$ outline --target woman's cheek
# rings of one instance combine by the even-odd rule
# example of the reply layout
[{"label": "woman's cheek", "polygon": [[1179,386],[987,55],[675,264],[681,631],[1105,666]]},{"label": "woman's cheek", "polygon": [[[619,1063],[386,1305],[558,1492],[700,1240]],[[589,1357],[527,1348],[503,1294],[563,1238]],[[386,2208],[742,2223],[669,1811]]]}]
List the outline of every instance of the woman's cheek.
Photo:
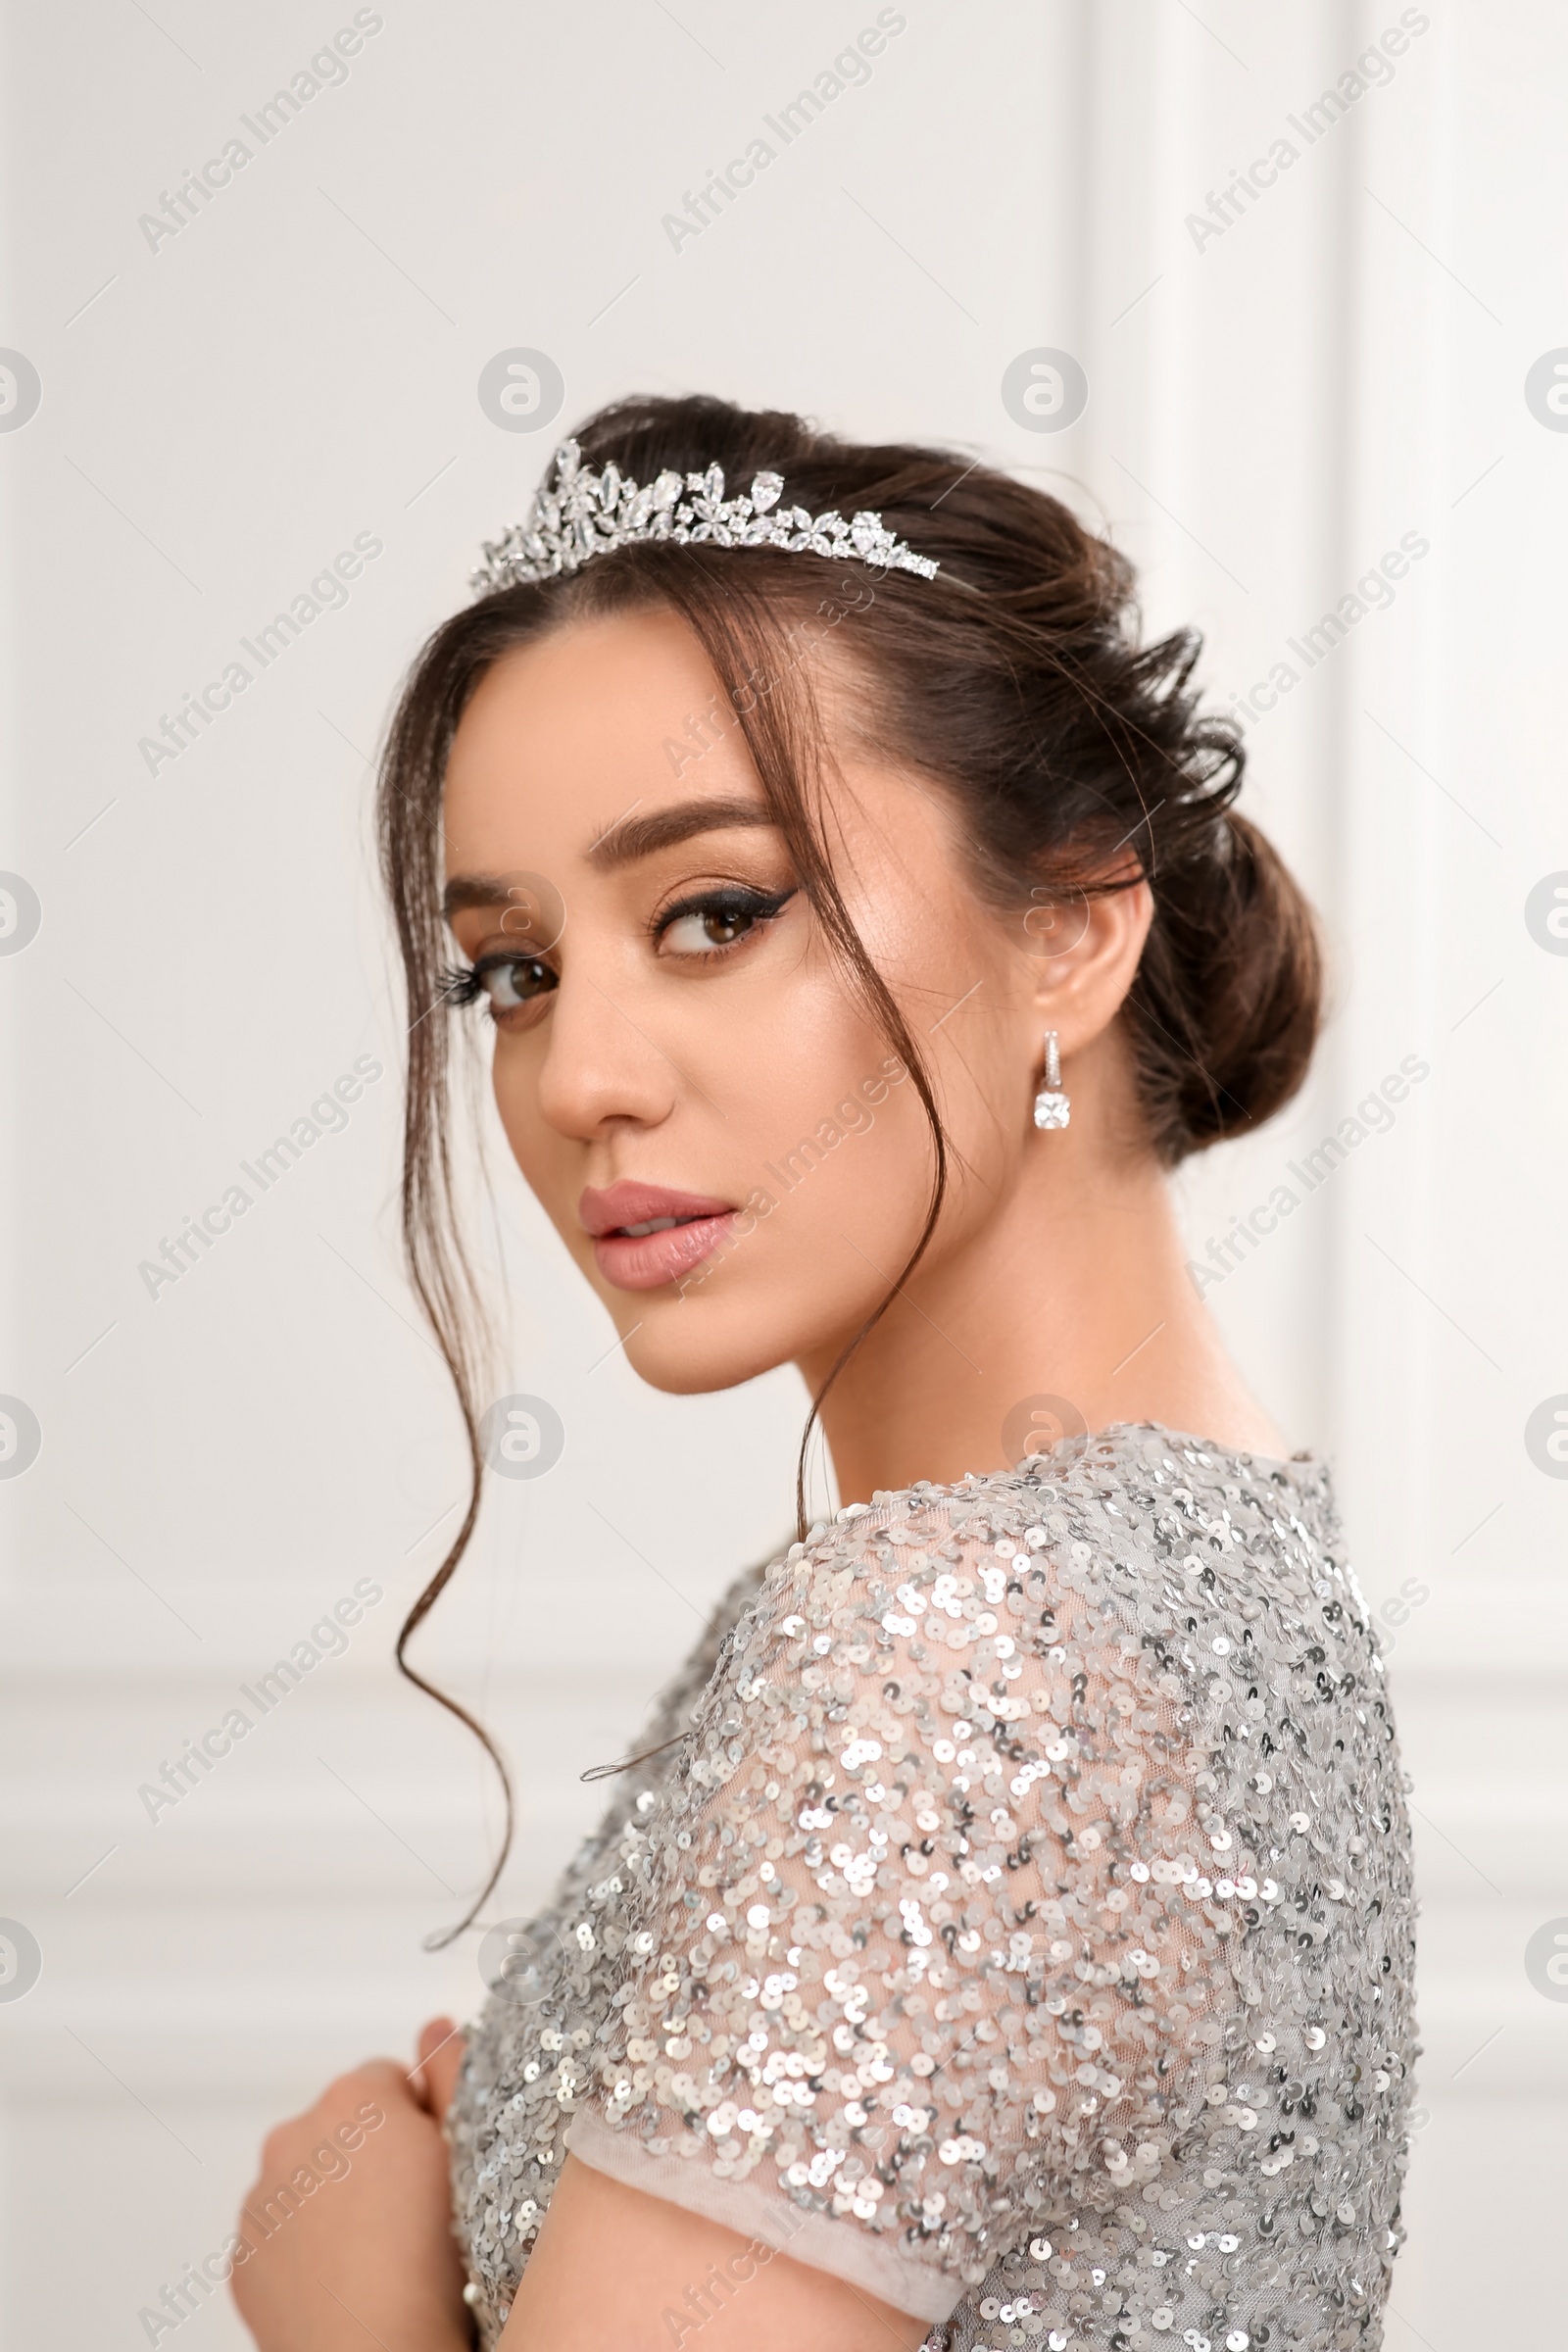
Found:
[{"label": "woman's cheek", "polygon": [[492,1064],[492,1094],[504,1133],[514,1159],[522,1166],[521,1137],[516,1116],[515,1089],[510,1082],[499,1050]]},{"label": "woman's cheek", "polygon": [[518,1161],[541,1123],[537,1103],[536,1071],[531,1058],[518,1049],[520,1042],[498,1030],[493,1046],[492,1088],[502,1124]]},{"label": "woman's cheek", "polygon": [[763,1165],[761,1179],[777,1196],[776,1233],[825,1280],[839,1281],[848,1273],[872,1279],[891,1246],[912,1246],[928,1205],[931,1170],[930,1134],[902,1063],[883,1051],[825,1102],[813,1102]]}]

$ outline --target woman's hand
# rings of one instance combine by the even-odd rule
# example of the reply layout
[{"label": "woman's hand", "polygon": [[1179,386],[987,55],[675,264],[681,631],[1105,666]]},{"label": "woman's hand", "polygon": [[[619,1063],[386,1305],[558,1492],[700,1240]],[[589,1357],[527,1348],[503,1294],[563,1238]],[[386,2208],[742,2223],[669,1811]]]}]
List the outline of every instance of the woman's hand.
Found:
[{"label": "woman's hand", "polygon": [[462,2295],[464,2277],[452,2230],[447,2149],[440,2130],[462,2058],[462,2035],[449,2019],[436,2019],[421,2030],[417,2064],[411,2074],[389,2058],[371,2060],[332,2082],[308,2112],[277,2127],[263,2144],[261,2176],[245,2201],[231,2245],[233,2291],[241,2316],[263,2352],[360,2352],[373,2338],[388,2352],[466,2352],[472,2336]]}]

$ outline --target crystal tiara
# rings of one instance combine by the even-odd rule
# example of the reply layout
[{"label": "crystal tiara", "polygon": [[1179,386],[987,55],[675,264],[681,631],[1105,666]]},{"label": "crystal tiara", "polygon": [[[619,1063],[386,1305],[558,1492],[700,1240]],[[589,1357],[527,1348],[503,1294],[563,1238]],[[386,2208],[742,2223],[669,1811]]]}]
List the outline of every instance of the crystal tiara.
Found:
[{"label": "crystal tiara", "polygon": [[768,547],[905,570],[930,579],[939,569],[937,561],[917,555],[883,526],[879,514],[858,511],[848,521],[834,510],[813,518],[804,508],[780,506],[783,477],[766,469],[754,475],[749,491],[726,500],[724,470],[714,464],[702,472],[664,471],[644,487],[610,463],[598,473],[584,466],[578,443],[568,439],[557,450],[552,469],[536,493],[527,522],[513,525],[495,542],[483,543],[483,564],[469,578],[480,596],[519,583],[542,581],[574,571],[596,557],[644,541]]}]

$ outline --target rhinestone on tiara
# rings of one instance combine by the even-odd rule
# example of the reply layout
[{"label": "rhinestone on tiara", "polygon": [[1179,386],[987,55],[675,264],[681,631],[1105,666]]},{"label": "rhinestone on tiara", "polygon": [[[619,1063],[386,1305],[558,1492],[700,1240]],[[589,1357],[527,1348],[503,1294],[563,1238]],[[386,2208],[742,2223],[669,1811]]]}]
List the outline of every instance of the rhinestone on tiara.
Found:
[{"label": "rhinestone on tiara", "polygon": [[804,508],[782,506],[783,478],[772,470],[756,473],[749,491],[726,500],[724,471],[714,464],[702,472],[664,471],[644,487],[610,463],[599,473],[583,466],[579,444],[567,439],[556,452],[553,467],[536,493],[527,522],[511,526],[498,541],[483,543],[483,564],[469,577],[476,594],[487,594],[515,584],[542,581],[575,571],[591,559],[644,541],[770,547],[933,577],[939,563],[915,553],[884,527],[878,513],[857,512],[848,521],[834,510],[813,518]]}]

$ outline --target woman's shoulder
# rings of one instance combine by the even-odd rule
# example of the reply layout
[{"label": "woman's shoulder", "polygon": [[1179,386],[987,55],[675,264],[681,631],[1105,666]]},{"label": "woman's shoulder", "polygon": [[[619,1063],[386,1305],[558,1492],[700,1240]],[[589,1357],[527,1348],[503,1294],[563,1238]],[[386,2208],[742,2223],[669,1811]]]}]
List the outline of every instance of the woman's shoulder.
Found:
[{"label": "woman's shoulder", "polygon": [[650,1743],[672,1738],[685,1728],[692,1706],[711,1679],[736,1629],[754,1603],[768,1570],[766,1563],[753,1563],[735,1577],[709,1613],[702,1632],[691,1651],[659,1692],[652,1709],[647,1731]]},{"label": "woman's shoulder", "polygon": [[963,1628],[994,1638],[997,1612],[1024,1615],[1032,1598],[1077,1596],[1081,1632],[1120,1641],[1128,1605],[1145,1626],[1239,1612],[1258,1625],[1257,1641],[1284,1630],[1281,1611],[1298,1628],[1302,1611],[1365,1631],[1367,1612],[1345,1552],[1328,1466],[1310,1453],[1284,1460],[1244,1453],[1147,1423],[1119,1424],[1001,1472],[972,1476],[952,1486],[923,1481],[843,1508],[770,1563],[749,1594],[738,1622],[730,1665],[738,1676],[762,1645],[800,1642],[803,1675],[839,1643],[850,1614],[898,1642],[941,1632],[938,1648],[965,1647]]},{"label": "woman's shoulder", "polygon": [[[638,1876],[639,1932],[602,2072],[602,2103],[572,2147],[626,2179],[650,2156],[664,2193],[717,2199],[738,2183],[871,2232],[884,2266],[897,2254],[972,2286],[1063,2181],[1092,2209],[1208,2162],[1193,2132],[1209,2131],[1207,2052],[1266,1984],[1272,2029],[1323,2035],[1300,1976],[1298,1938],[1321,1940],[1310,1999],[1333,1998],[1396,2051],[1356,2047],[1350,2061],[1397,2094],[1407,2020],[1387,1986],[1408,1982],[1409,1846],[1375,1651],[1344,1579],[1322,1465],[1254,1461],[1150,1428],[1118,1428],[1008,1473],[901,1490],[845,1509],[772,1562],[734,1626],[647,1826]],[[809,2256],[889,2295],[886,2270],[862,2267],[829,2233]],[[919,2156],[921,2204],[896,2185]],[[1080,2117],[1099,2106],[1107,2137],[1084,2136]],[[1069,2081],[1094,2087],[1088,2108],[1060,2095]]]},{"label": "woman's shoulder", "polygon": [[704,1805],[800,1739],[848,1770],[920,1750],[941,1767],[989,1740],[1004,1784],[1046,1769],[1031,1746],[1067,1738],[1077,1763],[1119,1764],[1131,1784],[1166,1777],[1191,1788],[1217,1772],[1237,1804],[1256,1805],[1272,1788],[1271,1759],[1288,1715],[1335,1783],[1360,1775],[1397,1788],[1392,1718],[1373,1622],[1344,1550],[1327,1465],[1311,1455],[1283,1460],[1245,1455],[1152,1425],[1120,1425],[1005,1472],[880,1494],[815,1527],[767,1567],[737,1619],[688,1718],[692,1738],[680,1745],[686,1804]]}]

